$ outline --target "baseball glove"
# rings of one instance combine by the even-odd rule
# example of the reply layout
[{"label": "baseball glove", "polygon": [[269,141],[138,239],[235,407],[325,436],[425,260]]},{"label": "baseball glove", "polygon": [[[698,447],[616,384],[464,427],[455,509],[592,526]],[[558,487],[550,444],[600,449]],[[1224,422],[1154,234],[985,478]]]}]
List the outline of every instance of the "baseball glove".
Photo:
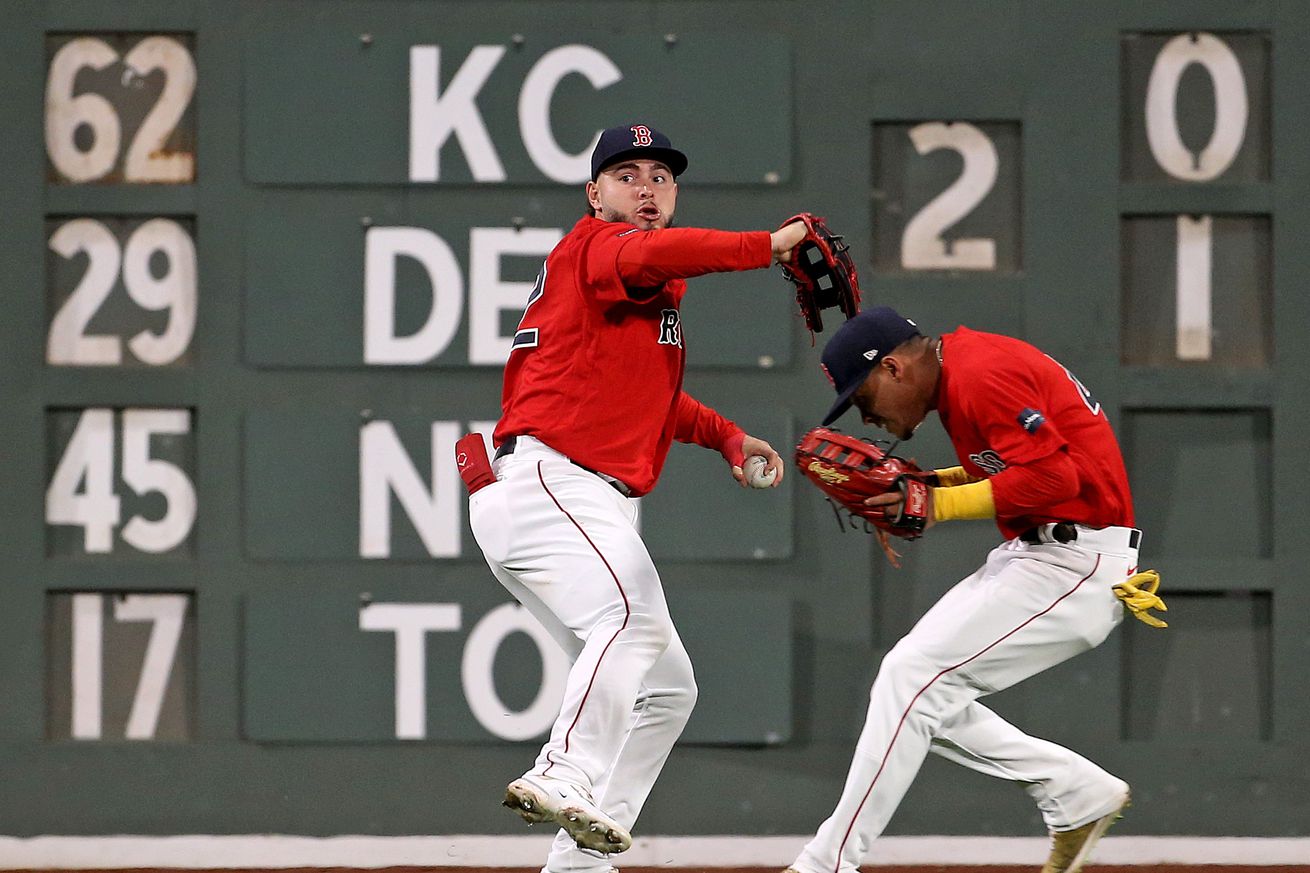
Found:
[{"label": "baseball glove", "polygon": [[782,226],[797,222],[804,223],[806,235],[792,251],[789,261],[781,263],[784,274],[796,286],[797,302],[806,325],[812,333],[823,332],[820,310],[837,306],[847,320],[858,314],[861,296],[856,267],[842,236],[833,234],[822,217],[802,212],[786,220]]},{"label": "baseball glove", "polygon": [[[927,523],[928,493],[927,474],[910,461],[895,456],[878,444],[827,428],[817,427],[807,432],[796,447],[795,458],[797,469],[822,490],[839,514],[843,510],[877,529],[904,539],[916,539],[922,535]],[[890,516],[885,507],[864,505],[867,498],[894,491],[901,493],[902,501]]]}]

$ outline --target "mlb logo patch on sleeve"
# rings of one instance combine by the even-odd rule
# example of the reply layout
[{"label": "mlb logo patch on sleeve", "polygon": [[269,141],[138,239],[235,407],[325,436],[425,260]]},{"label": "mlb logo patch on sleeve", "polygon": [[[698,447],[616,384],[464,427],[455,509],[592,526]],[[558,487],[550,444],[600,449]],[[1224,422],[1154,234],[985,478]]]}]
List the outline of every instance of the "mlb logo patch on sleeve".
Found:
[{"label": "mlb logo patch on sleeve", "polygon": [[1026,431],[1033,434],[1046,420],[1043,414],[1039,411],[1029,408],[1024,408],[1018,415],[1017,420],[1021,427]]}]

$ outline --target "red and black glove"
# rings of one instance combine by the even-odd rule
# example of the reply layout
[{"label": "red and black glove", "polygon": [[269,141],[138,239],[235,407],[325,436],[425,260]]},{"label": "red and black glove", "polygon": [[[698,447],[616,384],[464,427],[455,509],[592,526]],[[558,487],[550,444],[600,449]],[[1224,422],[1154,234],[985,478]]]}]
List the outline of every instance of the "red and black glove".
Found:
[{"label": "red and black glove", "polygon": [[786,220],[782,226],[802,221],[807,234],[791,252],[790,259],[781,263],[784,274],[795,286],[800,312],[809,330],[816,333],[823,331],[821,309],[837,307],[847,320],[858,314],[861,296],[856,267],[842,236],[832,233],[823,218],[802,212]]},{"label": "red and black glove", "polygon": [[[823,427],[816,427],[807,432],[796,447],[795,459],[798,470],[820,488],[837,507],[866,520],[876,528],[903,539],[917,539],[926,529],[929,497],[927,474],[912,462],[887,453],[886,449],[875,443]],[[867,497],[898,491],[903,499],[889,515],[887,507],[865,505]]]}]

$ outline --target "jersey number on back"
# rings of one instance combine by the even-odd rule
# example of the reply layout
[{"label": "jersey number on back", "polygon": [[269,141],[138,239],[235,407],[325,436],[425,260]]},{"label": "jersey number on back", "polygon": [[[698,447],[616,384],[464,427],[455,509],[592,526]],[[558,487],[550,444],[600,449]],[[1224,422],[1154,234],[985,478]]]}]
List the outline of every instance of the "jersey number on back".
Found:
[{"label": "jersey number on back", "polygon": [[523,316],[520,321],[512,342],[511,353],[515,350],[523,348],[532,348],[539,346],[539,329],[534,327],[524,327],[530,307],[543,296],[546,277],[546,266],[544,262],[542,268],[528,297]]},{"label": "jersey number on back", "polygon": [[1076,388],[1082,400],[1093,416],[1101,414],[1102,407],[1099,402],[1095,400],[1091,393],[1081,381],[1073,375],[1071,371],[1053,358],[1050,359],[1059,365],[1066,375]]}]

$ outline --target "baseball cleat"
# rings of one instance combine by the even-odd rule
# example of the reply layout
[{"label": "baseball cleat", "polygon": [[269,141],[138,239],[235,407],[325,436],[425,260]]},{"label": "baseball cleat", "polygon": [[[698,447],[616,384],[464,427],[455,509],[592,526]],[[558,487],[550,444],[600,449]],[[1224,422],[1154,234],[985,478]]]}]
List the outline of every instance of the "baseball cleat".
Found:
[{"label": "baseball cleat", "polygon": [[1125,794],[1121,803],[1112,812],[1078,828],[1068,831],[1051,833],[1052,845],[1049,857],[1042,869],[1042,873],[1079,873],[1087,862],[1096,843],[1109,827],[1121,818],[1124,810],[1130,803],[1129,797]]},{"label": "baseball cleat", "polygon": [[503,805],[516,812],[529,824],[552,822],[563,828],[579,847],[609,854],[623,852],[631,846],[631,837],[627,829],[601,810],[586,791],[561,780],[534,775],[521,777],[508,785]]}]

